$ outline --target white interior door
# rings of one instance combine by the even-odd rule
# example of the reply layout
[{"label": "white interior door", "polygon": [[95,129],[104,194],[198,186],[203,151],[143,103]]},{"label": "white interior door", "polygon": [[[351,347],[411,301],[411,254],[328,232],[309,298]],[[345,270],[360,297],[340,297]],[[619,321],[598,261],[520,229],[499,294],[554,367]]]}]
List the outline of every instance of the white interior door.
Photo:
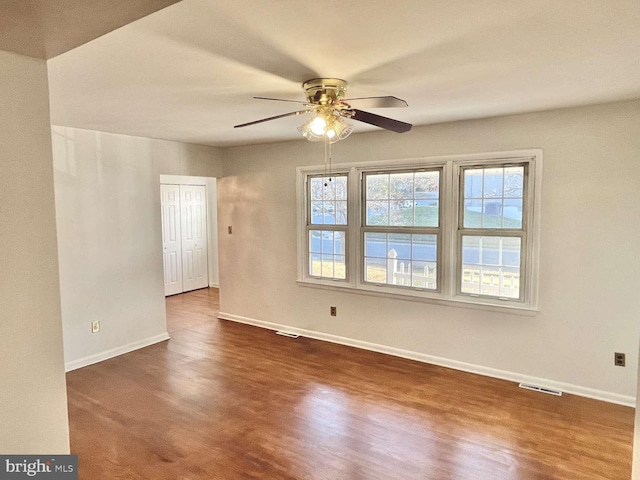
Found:
[{"label": "white interior door", "polygon": [[204,186],[180,185],[180,191],[182,246],[182,274],[183,292],[208,287],[207,227],[206,191]]},{"label": "white interior door", "polygon": [[179,185],[173,185],[161,184],[161,201],[162,223],[164,278],[165,296],[183,292],[181,230],[180,219],[180,189]]}]

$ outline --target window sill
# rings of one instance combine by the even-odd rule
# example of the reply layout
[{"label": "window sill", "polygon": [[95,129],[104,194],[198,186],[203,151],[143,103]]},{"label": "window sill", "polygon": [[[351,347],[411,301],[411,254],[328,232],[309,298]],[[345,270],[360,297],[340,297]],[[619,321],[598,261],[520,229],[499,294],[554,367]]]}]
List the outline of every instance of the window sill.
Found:
[{"label": "window sill", "polygon": [[421,296],[416,295],[383,291],[377,291],[365,288],[358,288],[350,284],[340,283],[336,282],[332,284],[322,283],[304,280],[297,280],[297,284],[302,287],[313,288],[336,291],[346,291],[352,293],[394,299],[404,300],[452,307],[463,308],[526,316],[535,316],[540,309],[523,306],[493,304],[458,298],[440,298]]}]

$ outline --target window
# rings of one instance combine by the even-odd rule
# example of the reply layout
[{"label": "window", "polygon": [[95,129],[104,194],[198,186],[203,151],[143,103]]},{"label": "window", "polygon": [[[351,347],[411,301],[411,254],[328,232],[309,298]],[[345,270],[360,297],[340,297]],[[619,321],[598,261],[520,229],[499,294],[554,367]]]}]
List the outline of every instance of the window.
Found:
[{"label": "window", "polygon": [[439,288],[437,263],[440,234],[440,205],[439,198],[441,169],[423,170],[364,173],[363,203],[364,282],[435,290]]},{"label": "window", "polygon": [[346,280],[347,274],[346,253],[348,220],[347,197],[347,175],[338,175],[333,177],[315,176],[309,176],[307,183],[308,193],[307,231],[308,275],[313,277],[336,280]]},{"label": "window", "polygon": [[502,165],[487,167],[462,167],[460,178],[460,209],[458,233],[458,257],[461,265],[458,277],[459,293],[471,295],[521,300],[523,293],[521,278],[523,254],[523,247],[526,243],[526,229],[523,223],[523,212],[525,196],[525,182],[528,164]]},{"label": "window", "polygon": [[434,302],[460,302],[529,310],[536,308],[541,159],[541,150],[519,152],[343,165],[332,175],[322,174],[323,169],[299,168],[298,173],[301,188],[299,196],[299,279],[301,283],[359,290],[368,294],[381,294]]}]

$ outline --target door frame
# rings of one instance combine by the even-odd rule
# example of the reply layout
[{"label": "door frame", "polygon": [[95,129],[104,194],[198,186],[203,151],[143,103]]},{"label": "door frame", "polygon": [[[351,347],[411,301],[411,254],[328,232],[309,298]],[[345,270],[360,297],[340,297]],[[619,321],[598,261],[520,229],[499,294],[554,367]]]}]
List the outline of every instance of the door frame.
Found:
[{"label": "door frame", "polygon": [[217,177],[211,177],[190,176],[178,175],[168,175],[160,174],[159,184],[190,185],[205,186],[205,190],[207,210],[207,228],[208,276],[209,287],[219,288],[218,238],[218,221],[217,198]]}]

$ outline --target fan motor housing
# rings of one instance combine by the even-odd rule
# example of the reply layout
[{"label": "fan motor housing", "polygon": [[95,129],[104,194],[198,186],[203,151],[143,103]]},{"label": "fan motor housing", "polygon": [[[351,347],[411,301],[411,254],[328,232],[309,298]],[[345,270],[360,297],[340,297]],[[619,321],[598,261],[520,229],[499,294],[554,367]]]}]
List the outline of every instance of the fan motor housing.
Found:
[{"label": "fan motor housing", "polygon": [[301,85],[307,98],[311,103],[323,105],[329,105],[344,98],[347,88],[347,82],[344,80],[336,78],[317,78],[306,81]]}]

